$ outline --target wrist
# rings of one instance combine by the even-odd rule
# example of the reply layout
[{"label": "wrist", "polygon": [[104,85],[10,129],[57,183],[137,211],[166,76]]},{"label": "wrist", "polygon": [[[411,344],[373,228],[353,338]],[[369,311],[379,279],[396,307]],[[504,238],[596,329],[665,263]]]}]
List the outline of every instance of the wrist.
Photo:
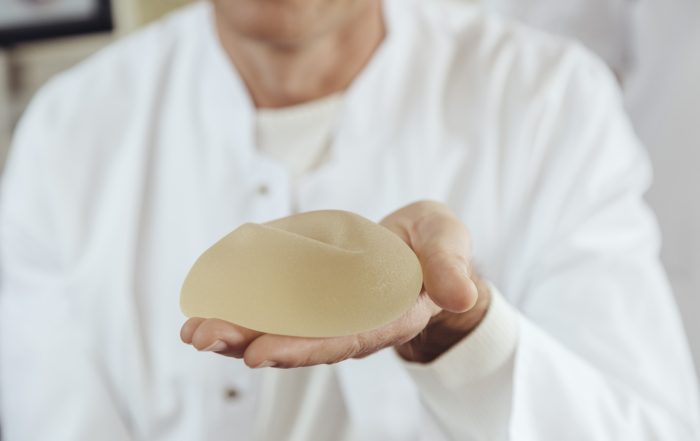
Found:
[{"label": "wrist", "polygon": [[463,313],[453,313],[444,310],[432,317],[422,332],[406,343],[395,347],[398,354],[407,361],[421,363],[428,363],[436,359],[476,329],[485,317],[491,303],[491,293],[488,285],[476,275],[473,280],[478,290],[478,299],[474,307]]}]

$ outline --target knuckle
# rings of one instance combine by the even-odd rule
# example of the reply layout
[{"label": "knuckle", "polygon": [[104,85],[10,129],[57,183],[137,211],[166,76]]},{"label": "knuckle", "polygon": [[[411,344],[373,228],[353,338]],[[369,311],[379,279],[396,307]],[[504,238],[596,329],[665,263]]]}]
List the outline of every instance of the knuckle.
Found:
[{"label": "knuckle", "polygon": [[355,358],[363,358],[369,355],[373,352],[372,346],[368,340],[367,336],[363,335],[356,335],[351,346],[351,350],[349,351],[348,358],[351,356]]}]

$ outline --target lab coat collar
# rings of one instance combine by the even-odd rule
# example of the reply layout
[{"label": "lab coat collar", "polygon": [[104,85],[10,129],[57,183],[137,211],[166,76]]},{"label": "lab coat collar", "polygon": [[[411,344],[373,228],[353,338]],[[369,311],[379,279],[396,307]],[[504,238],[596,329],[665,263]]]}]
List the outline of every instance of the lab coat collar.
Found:
[{"label": "lab coat collar", "polygon": [[217,33],[214,16],[214,10],[207,1],[203,21],[203,50],[205,54],[202,58],[203,66],[201,66],[202,78],[201,86],[202,90],[202,106],[200,110],[204,116],[206,129],[213,136],[220,134],[226,138],[224,142],[231,146],[244,146],[237,153],[249,159],[254,152],[254,105],[243,81],[222,46]]}]

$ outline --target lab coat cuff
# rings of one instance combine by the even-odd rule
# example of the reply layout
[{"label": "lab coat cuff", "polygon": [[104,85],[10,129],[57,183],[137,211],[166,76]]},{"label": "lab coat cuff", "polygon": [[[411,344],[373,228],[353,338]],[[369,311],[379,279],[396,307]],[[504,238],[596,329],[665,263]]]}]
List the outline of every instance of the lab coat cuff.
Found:
[{"label": "lab coat cuff", "polygon": [[412,378],[419,383],[432,383],[435,379],[448,389],[479,381],[488,376],[507,363],[515,353],[518,337],[518,313],[503,297],[500,293],[492,284],[488,283],[492,296],[489,308],[482,322],[467,336],[435,360],[426,364],[403,361]]}]

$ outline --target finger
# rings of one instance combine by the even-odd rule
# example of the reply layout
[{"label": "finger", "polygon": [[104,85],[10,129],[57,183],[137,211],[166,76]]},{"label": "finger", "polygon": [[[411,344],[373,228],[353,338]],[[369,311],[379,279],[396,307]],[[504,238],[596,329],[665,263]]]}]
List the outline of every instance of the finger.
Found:
[{"label": "finger", "polygon": [[249,344],[262,334],[262,333],[245,328],[220,319],[205,319],[197,326],[192,335],[191,344],[197,349],[201,351],[211,351],[235,357],[241,357]]},{"label": "finger", "polygon": [[357,335],[328,338],[313,338],[291,337],[267,334],[255,339],[248,347],[244,355],[245,363],[251,367],[272,367],[293,368],[297,367],[336,363],[351,358],[360,358],[375,352],[386,347],[404,343],[419,333],[426,325],[436,308],[435,304],[423,293],[414,307],[397,320],[381,328]]},{"label": "finger", "polygon": [[206,319],[203,318],[195,317],[187,320],[183,325],[180,332],[180,336],[182,341],[187,344],[192,344],[192,337],[197,327]]},{"label": "finger", "polygon": [[467,229],[455,215],[444,205],[434,202],[421,202],[407,206],[388,217],[381,223],[400,235],[412,248],[418,257],[422,266],[425,289],[436,304],[449,311],[458,313],[466,311],[473,307],[478,297],[477,288],[471,279],[470,256],[470,239]]}]

